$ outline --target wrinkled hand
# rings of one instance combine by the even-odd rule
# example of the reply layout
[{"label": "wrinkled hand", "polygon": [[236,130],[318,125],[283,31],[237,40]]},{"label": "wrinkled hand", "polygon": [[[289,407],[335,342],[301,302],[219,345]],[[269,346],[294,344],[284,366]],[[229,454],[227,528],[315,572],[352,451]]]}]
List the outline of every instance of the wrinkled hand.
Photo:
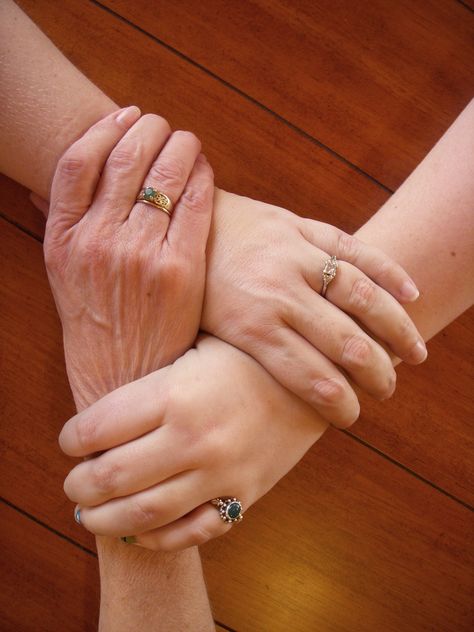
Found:
[{"label": "wrinkled hand", "polygon": [[[219,191],[216,195],[211,235],[208,247],[208,267],[202,328],[251,355],[284,386],[310,404],[326,419],[338,427],[349,426],[359,415],[358,400],[345,375],[374,397],[384,399],[394,392],[396,377],[390,357],[378,340],[406,362],[416,364],[426,359],[426,347],[415,326],[398,301],[415,300],[419,293],[404,270],[380,250],[365,244],[330,225],[297,216],[281,208]],[[326,298],[320,296],[324,263],[332,254],[340,260],[337,275],[328,288]]]},{"label": "wrinkled hand", "polygon": [[66,479],[64,488],[70,499],[81,506],[81,523],[92,533],[111,536],[136,535],[138,544],[149,548],[169,551],[200,544],[227,531],[230,526],[221,520],[216,509],[208,501],[216,497],[237,497],[246,510],[296,464],[327,427],[326,423],[316,418],[313,409],[281,387],[249,356],[213,337],[206,337],[172,365],[114,391],[67,422],[60,435],[61,448],[71,456],[82,457],[104,452],[77,465]]},{"label": "wrinkled hand", "polygon": [[[212,170],[200,152],[200,143],[193,134],[186,132],[171,133],[166,120],[154,115],[140,116],[138,109],[133,107],[110,115],[95,125],[79,140],[71,146],[59,162],[53,182],[44,248],[48,275],[62,324],[67,369],[76,404],[82,408],[117,387],[170,363],[192,346],[199,328],[205,281],[205,252],[210,223],[214,188]],[[146,185],[165,192],[176,205],[171,219],[166,213],[136,200],[139,190]]]}]

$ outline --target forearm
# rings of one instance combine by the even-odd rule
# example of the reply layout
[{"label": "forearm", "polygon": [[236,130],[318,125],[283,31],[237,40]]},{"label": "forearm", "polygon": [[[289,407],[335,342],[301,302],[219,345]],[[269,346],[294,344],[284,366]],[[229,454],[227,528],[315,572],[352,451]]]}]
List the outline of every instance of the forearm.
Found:
[{"label": "forearm", "polygon": [[208,603],[199,554],[197,548],[193,547],[175,554],[169,553],[159,553],[132,546],[127,546],[115,538],[97,538],[101,582],[101,605],[99,629],[103,632],[132,632],[136,630],[150,631],[163,630],[194,630],[198,632],[207,632],[215,628],[210,610],[202,605]]},{"label": "forearm", "polygon": [[[118,107],[73,66],[14,3],[6,0],[0,4],[0,60],[2,103],[3,110],[0,122],[0,170],[44,198],[49,199],[52,178],[59,158],[65,150],[94,123]],[[137,629],[144,630],[193,629],[201,631],[213,630],[214,626],[204,583],[198,550],[194,548],[175,554],[157,554],[135,547],[128,547],[118,540],[97,537],[101,583],[101,601],[100,628],[103,632],[130,632]]]},{"label": "forearm", "polygon": [[[356,235],[363,240],[377,245],[390,254],[411,273],[422,291],[422,297],[408,309],[420,331],[429,339],[472,303],[472,286],[463,281],[472,267],[472,220],[474,201],[474,147],[473,132],[474,106],[472,102],[433,150],[400,188]],[[117,106],[70,63],[13,2],[8,0],[0,5],[2,92],[4,112],[0,126],[0,170],[45,198],[48,198],[52,177],[58,160],[63,151],[91,125]],[[213,238],[218,239],[219,218],[233,211],[229,196],[223,191],[215,198]]]},{"label": "forearm", "polygon": [[410,176],[386,203],[356,234],[361,240],[379,246],[402,265],[415,281],[421,293],[419,300],[405,307],[426,341],[452,321],[472,304],[474,297],[474,99]]},{"label": "forearm", "polygon": [[65,150],[93,124],[118,107],[69,62],[55,46],[11,0],[3,0],[0,4],[0,70],[2,105],[2,115],[0,119],[0,171],[28,188],[43,198],[48,200],[53,175],[59,158]]}]

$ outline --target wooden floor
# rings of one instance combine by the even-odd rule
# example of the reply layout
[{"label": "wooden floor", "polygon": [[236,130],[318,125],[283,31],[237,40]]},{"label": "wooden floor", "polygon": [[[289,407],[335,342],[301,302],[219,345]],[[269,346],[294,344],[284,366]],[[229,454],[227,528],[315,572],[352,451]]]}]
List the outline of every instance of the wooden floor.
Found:
[{"label": "wooden floor", "polygon": [[[165,115],[175,127],[195,130],[201,138],[221,187],[291,208],[298,213],[332,222],[351,232],[364,222],[404,179],[474,94],[474,6],[470,0],[258,0],[253,1],[133,0],[20,0],[20,4],[78,67],[121,105],[134,104]],[[240,528],[201,549],[215,618],[224,629],[245,632],[458,632],[474,630],[472,364],[473,314],[465,314],[429,344],[429,361],[420,368],[400,367],[398,393],[386,404],[364,400],[362,417],[349,432],[330,431],[280,484],[248,513]],[[74,410],[63,367],[60,330],[42,261],[43,221],[27,201],[27,192],[4,178],[0,181],[1,455],[0,463],[2,574],[0,631],[93,631],[97,620],[98,587],[93,539],[72,521],[72,508],[62,493],[62,482],[70,464],[57,447],[58,430]]]}]

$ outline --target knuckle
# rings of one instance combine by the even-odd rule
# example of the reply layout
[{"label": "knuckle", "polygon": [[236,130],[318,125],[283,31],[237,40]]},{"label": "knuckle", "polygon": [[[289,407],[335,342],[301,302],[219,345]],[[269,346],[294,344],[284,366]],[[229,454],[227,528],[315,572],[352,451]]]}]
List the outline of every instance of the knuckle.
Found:
[{"label": "knuckle", "polygon": [[317,399],[328,405],[338,405],[341,401],[344,395],[345,388],[337,378],[324,378],[318,380],[313,384]]},{"label": "knuckle", "polygon": [[207,210],[211,205],[210,186],[207,185],[202,187],[190,187],[185,190],[180,199],[180,203],[188,212],[197,213]]},{"label": "knuckle", "polygon": [[364,313],[370,311],[375,302],[377,294],[377,289],[375,284],[366,277],[360,277],[353,283],[349,298],[349,303],[360,312]]},{"label": "knuckle", "polygon": [[76,441],[81,455],[87,455],[94,452],[98,434],[98,425],[93,415],[89,414],[85,414],[77,423],[76,428]]},{"label": "knuckle", "polygon": [[157,508],[142,499],[133,499],[128,506],[128,523],[130,524],[131,530],[137,532],[137,533],[145,531],[154,527],[157,519]]},{"label": "knuckle", "polygon": [[66,152],[60,160],[57,167],[57,173],[62,178],[73,179],[77,179],[81,177],[86,168],[87,162],[86,158],[78,152],[71,150]]},{"label": "knuckle", "polygon": [[192,540],[195,545],[202,545],[217,536],[215,535],[210,527],[201,523],[197,523],[194,527],[192,531]]},{"label": "knuckle", "polygon": [[141,152],[139,144],[135,142],[128,141],[126,146],[118,147],[112,151],[107,161],[107,167],[114,171],[129,171],[136,163],[140,161],[140,154]]},{"label": "knuckle", "polygon": [[109,496],[115,491],[117,478],[119,470],[118,465],[105,462],[98,458],[92,466],[91,473],[94,489],[98,491],[102,495]]},{"label": "knuckle", "polygon": [[354,335],[348,338],[343,347],[342,356],[342,362],[350,366],[359,367],[365,367],[370,363],[372,356],[371,348],[369,342],[363,337],[359,335]]},{"label": "knuckle", "polygon": [[170,185],[173,186],[180,185],[187,180],[184,162],[179,158],[175,156],[173,157],[167,156],[169,157],[161,157],[155,162],[150,170],[150,176],[151,180],[155,180],[162,186]]},{"label": "knuckle", "polygon": [[342,231],[339,235],[337,243],[337,248],[338,258],[348,261],[353,262],[357,259],[360,251],[360,241],[354,237]]}]

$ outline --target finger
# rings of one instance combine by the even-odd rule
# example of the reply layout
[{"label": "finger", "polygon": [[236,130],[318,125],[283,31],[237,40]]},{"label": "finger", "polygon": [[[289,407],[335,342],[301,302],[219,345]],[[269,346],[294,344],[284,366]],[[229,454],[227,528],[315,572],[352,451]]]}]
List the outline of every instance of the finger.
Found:
[{"label": "finger", "polygon": [[[395,355],[410,364],[418,364],[424,361],[427,356],[426,345],[411,319],[397,300],[385,290],[381,288],[372,281],[356,267],[344,261],[339,261],[336,276],[329,285],[325,297],[329,302],[354,317],[368,329],[370,334],[378,338],[388,345]],[[313,251],[311,255],[311,266],[306,270],[305,275],[311,287],[320,295],[322,288],[322,272],[327,255],[321,252],[317,253]],[[315,256],[320,259],[319,265],[314,265]]]},{"label": "finger", "polygon": [[106,450],[136,438],[161,425],[166,405],[168,386],[166,378],[169,369],[165,367],[141,379],[123,386],[108,394],[70,419],[64,426],[59,437],[60,448],[69,456],[82,457]]},{"label": "finger", "polygon": [[181,550],[193,546],[199,546],[226,533],[232,528],[233,524],[224,522],[210,503],[205,503],[185,516],[163,527],[133,537],[132,543],[151,550],[169,552]]},{"label": "finger", "polygon": [[335,256],[339,259],[353,264],[379,285],[401,302],[412,302],[418,298],[419,292],[414,282],[403,268],[381,250],[371,245],[366,244],[358,239],[330,225],[303,218],[301,225],[302,233],[307,240],[318,248]]},{"label": "finger", "polygon": [[184,191],[176,205],[167,234],[167,241],[170,247],[176,250],[189,259],[193,260],[205,258],[205,250],[210,228],[214,193],[214,173],[204,154],[200,154],[196,161]]},{"label": "finger", "polygon": [[307,286],[301,288],[299,301],[287,303],[287,313],[283,315],[288,324],[335,364],[344,369],[358,386],[377,399],[385,399],[393,394],[396,382],[396,375],[389,356],[382,346],[369,337],[351,318]]},{"label": "finger", "polygon": [[48,222],[55,222],[59,215],[63,228],[69,228],[80,220],[91,204],[101,172],[110,153],[126,132],[140,116],[140,111],[136,106],[131,107],[112,113],[94,125],[64,153],[58,163],[52,185],[50,210]]},{"label": "finger", "polygon": [[[176,131],[169,138],[166,144],[154,162],[141,184],[141,188],[151,188],[168,196],[175,207],[186,187],[201,148],[201,143],[193,133],[184,131]],[[170,222],[170,215],[143,202],[136,202],[130,215],[130,222],[146,220],[146,228],[153,230],[153,235],[164,237]]]},{"label": "finger", "polygon": [[153,114],[145,114],[129,130],[111,152],[106,162],[89,215],[107,223],[111,222],[122,223],[127,219],[135,203],[136,199],[145,177],[155,159],[165,144],[171,132],[169,125],[165,119]]},{"label": "finger", "polygon": [[346,428],[356,421],[361,410],[356,394],[346,379],[333,363],[303,337],[286,325],[282,325],[257,336],[251,340],[251,353],[273,376],[279,382],[289,390],[312,406],[328,422],[339,428]]},{"label": "finger", "polygon": [[48,202],[33,192],[30,192],[29,198],[32,203],[36,208],[42,212],[45,217],[47,217],[49,212],[49,202]]},{"label": "finger", "polygon": [[153,487],[127,497],[114,499],[95,507],[81,507],[81,524],[88,530],[97,535],[120,536],[127,534],[137,535],[158,528],[175,521],[187,514],[198,506],[209,500],[209,484],[203,485],[202,472],[193,471],[180,474]]},{"label": "finger", "polygon": [[84,506],[96,506],[114,498],[128,496],[157,484],[166,479],[192,468],[194,464],[189,446],[182,446],[182,450],[177,444],[176,433],[171,426],[165,425],[154,430],[141,437],[109,450],[93,458],[78,464],[69,474],[64,483],[64,491],[70,500]]}]

